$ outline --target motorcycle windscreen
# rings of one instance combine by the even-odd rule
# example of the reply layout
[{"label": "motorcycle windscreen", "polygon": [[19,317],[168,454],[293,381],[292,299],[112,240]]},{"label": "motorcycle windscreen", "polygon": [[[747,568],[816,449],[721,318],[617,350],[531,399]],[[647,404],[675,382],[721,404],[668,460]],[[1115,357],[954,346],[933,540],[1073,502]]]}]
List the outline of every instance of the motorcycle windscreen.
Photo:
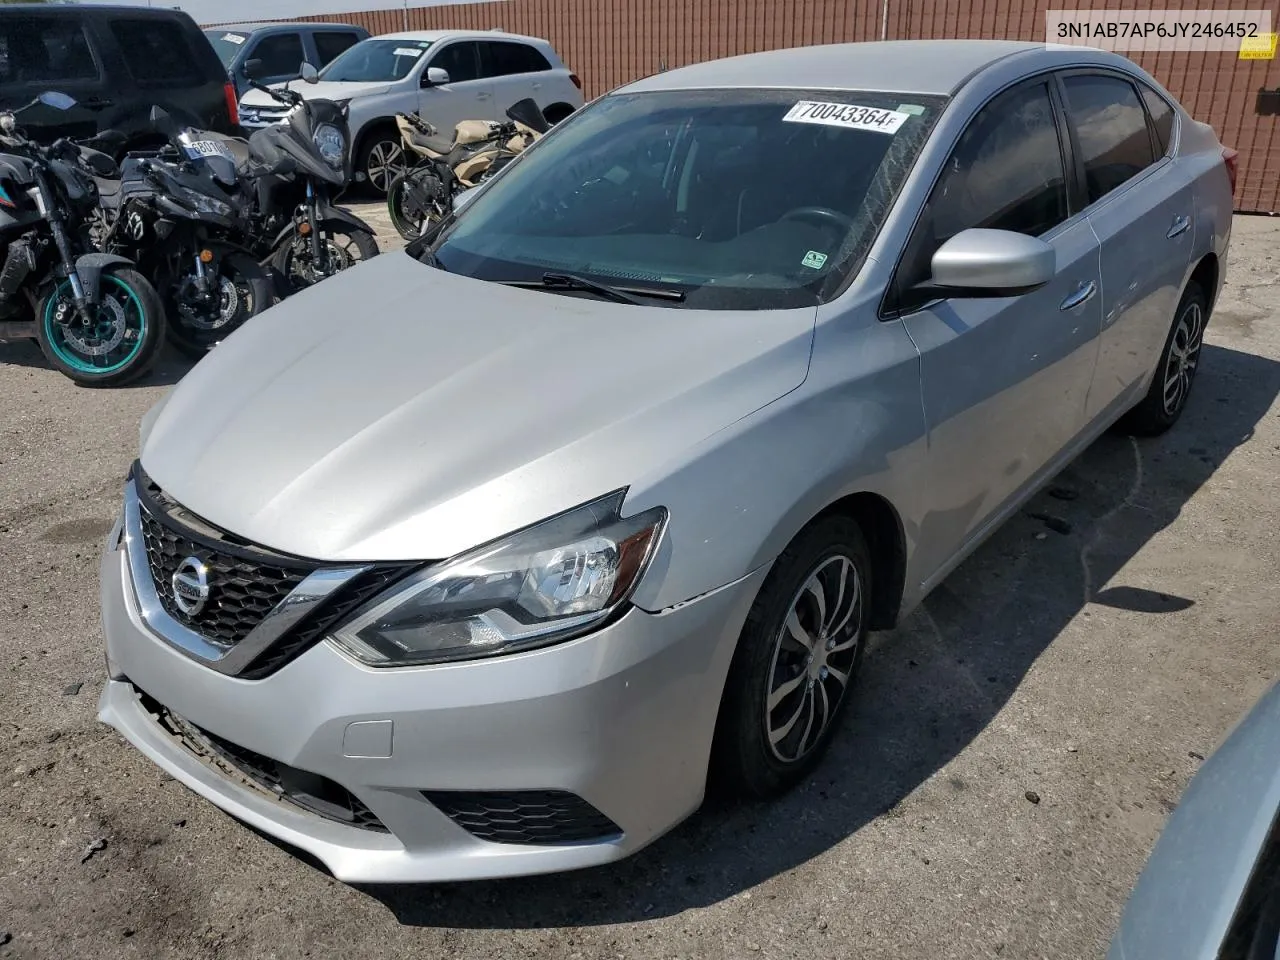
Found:
[{"label": "motorcycle windscreen", "polygon": [[507,109],[506,114],[508,118],[522,124],[540,134],[546,133],[551,127],[539,106],[532,98],[524,98]]}]

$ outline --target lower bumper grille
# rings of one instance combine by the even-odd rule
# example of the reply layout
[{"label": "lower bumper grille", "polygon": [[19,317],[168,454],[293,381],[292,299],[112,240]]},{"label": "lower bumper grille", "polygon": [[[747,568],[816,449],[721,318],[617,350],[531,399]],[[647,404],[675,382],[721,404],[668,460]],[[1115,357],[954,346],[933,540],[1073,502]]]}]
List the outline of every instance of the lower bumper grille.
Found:
[{"label": "lower bumper grille", "polygon": [[230,778],[243,778],[275,798],[287,801],[321,817],[362,829],[385,833],[389,832],[376,815],[352,793],[328,778],[281,763],[212,734],[174,713],[138,688],[134,687],[144,708],[156,718],[162,729],[200,759],[210,763]]},{"label": "lower bumper grille", "polygon": [[424,796],[456,823],[477,838],[502,843],[532,845],[551,845],[598,842],[621,836],[622,830],[613,821],[580,797],[564,791],[461,792],[449,791],[424,791]]}]

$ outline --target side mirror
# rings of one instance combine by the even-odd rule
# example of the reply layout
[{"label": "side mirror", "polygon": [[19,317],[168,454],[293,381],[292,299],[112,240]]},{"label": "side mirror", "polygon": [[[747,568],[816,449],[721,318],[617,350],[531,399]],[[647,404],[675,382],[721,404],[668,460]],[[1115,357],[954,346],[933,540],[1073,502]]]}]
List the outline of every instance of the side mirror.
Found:
[{"label": "side mirror", "polygon": [[944,243],[932,256],[932,280],[927,286],[933,295],[947,297],[1000,297],[1017,295],[1033,291],[1051,280],[1056,272],[1056,253],[1050,245],[1039,239],[1012,231],[972,228],[960,232]]},{"label": "side mirror", "polygon": [[437,67],[428,67],[423,75],[422,86],[427,87],[442,86],[450,83],[450,78],[448,73],[445,69]]},{"label": "side mirror", "polygon": [[257,58],[247,60],[241,65],[240,72],[245,79],[254,80],[258,79],[262,65],[262,60]]},{"label": "side mirror", "polygon": [[61,111],[69,110],[78,103],[72,96],[56,91],[44,91],[37,98],[40,103]]},{"label": "side mirror", "polygon": [[318,82],[319,73],[316,67],[309,62],[305,61],[301,64],[300,71],[300,76],[303,81],[309,84],[314,84]]}]

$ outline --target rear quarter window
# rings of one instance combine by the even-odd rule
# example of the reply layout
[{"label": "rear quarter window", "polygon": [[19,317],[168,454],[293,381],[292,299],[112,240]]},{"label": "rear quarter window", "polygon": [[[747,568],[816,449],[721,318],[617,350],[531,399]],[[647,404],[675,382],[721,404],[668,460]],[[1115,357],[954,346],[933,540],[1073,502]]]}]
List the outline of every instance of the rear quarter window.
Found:
[{"label": "rear quarter window", "polygon": [[111,32],[119,46],[129,74],[140,87],[163,87],[170,86],[189,87],[202,85],[208,79],[200,68],[200,62],[196,57],[186,30],[177,22],[153,18],[112,18],[109,22]]},{"label": "rear quarter window", "polygon": [[1157,136],[1158,146],[1162,156],[1167,155],[1171,146],[1174,117],[1173,109],[1164,98],[1143,83],[1140,88]]},{"label": "rear quarter window", "polygon": [[536,49],[526,44],[514,42],[489,42],[483,45],[487,48],[489,68],[487,72],[491,76],[501,76],[549,71],[552,67],[548,60]]}]

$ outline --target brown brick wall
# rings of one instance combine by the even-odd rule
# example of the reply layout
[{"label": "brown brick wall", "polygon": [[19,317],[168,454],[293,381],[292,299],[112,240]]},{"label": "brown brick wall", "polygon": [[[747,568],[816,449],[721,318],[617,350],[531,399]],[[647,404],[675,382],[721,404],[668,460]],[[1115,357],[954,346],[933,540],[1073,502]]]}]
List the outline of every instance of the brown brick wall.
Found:
[{"label": "brown brick wall", "polygon": [[[392,10],[313,18],[361,23],[374,34],[405,29],[494,28],[547,37],[582,79],[588,98],[658,70],[663,63],[672,68],[697,61],[779,47],[881,39],[883,6],[881,0],[499,0],[493,2]],[[1280,88],[1280,60],[1239,60],[1235,53],[1136,54],[1133,58],[1165,84],[1196,118],[1211,123],[1225,143],[1240,150],[1240,174],[1235,205],[1245,211],[1280,212],[1280,116],[1259,116],[1254,109],[1259,90]],[[955,37],[1042,40],[1047,0],[888,0],[888,18],[883,25],[888,39]],[[1161,8],[1238,9],[1243,3],[1225,0],[1161,0]],[[1144,9],[1152,6],[1128,0],[1072,0],[1072,8]],[[1250,0],[1249,7],[1264,8],[1268,0]],[[1053,8],[1069,6],[1057,0]]]}]

